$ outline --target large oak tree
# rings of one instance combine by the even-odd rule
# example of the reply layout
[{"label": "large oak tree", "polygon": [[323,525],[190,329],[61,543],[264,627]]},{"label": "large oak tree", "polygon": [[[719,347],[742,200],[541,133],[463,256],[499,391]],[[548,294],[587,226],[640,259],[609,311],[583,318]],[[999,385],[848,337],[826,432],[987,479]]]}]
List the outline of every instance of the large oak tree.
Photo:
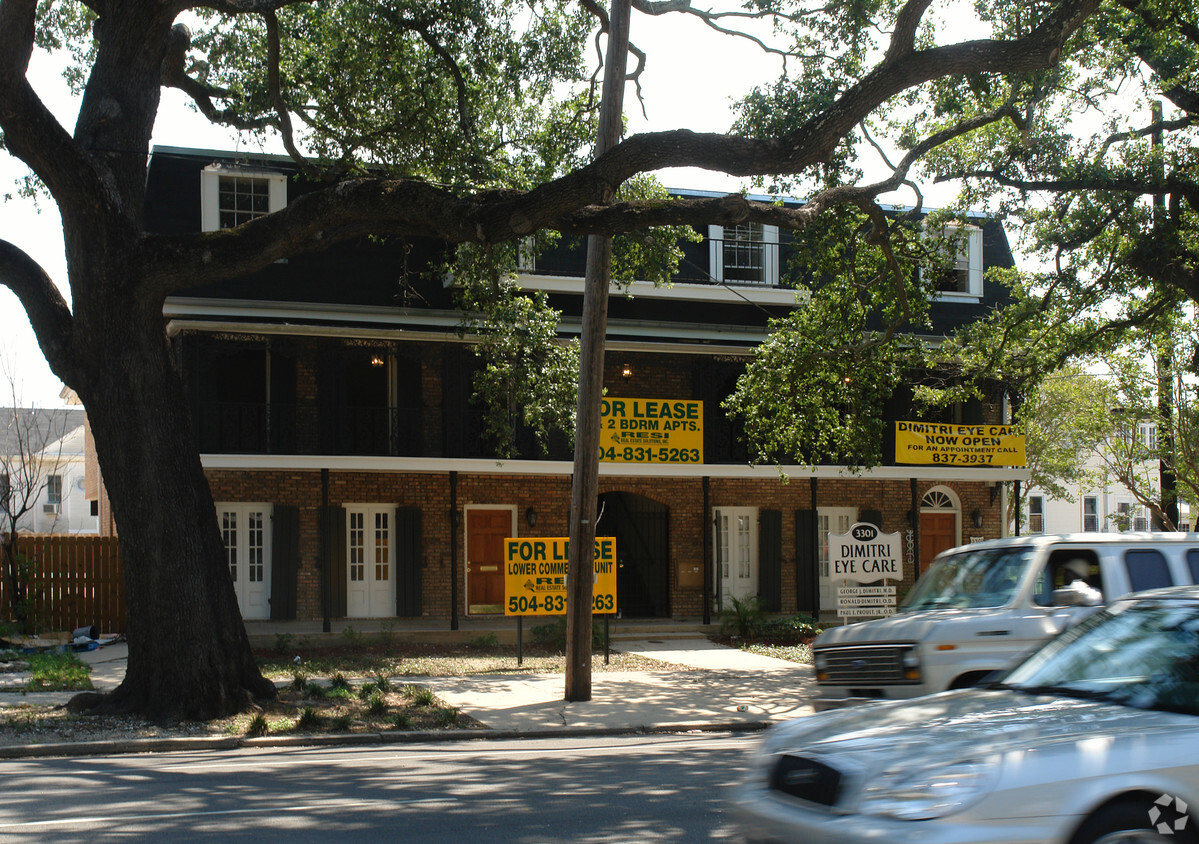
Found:
[{"label": "large oak tree", "polygon": [[[685,129],[632,136],[588,164],[594,110],[586,62],[605,13],[591,2],[482,0],[300,2],[296,0],[87,0],[77,3],[0,0],[0,123],[7,152],[27,164],[62,212],[71,305],[19,245],[0,240],[0,280],[21,300],[51,368],[85,403],[121,538],[128,607],[129,666],[125,679],[99,706],[160,716],[207,717],[229,712],[274,693],[254,664],[223,559],[219,532],[161,315],[165,297],[195,286],[234,279],[287,257],[366,235],[434,237],[450,244],[496,244],[544,231],[613,234],[660,224],[768,222],[802,230],[829,210],[850,203],[878,222],[876,197],[903,184],[911,164],[940,143],[1007,119],[998,108],[918,139],[890,176],[867,185],[845,165],[848,149],[867,136],[858,127],[909,92],[1035,75],[1055,66],[1100,0],[1028,4],[1020,29],[993,25],[994,36],[956,43],[928,21],[932,0],[769,4],[780,34],[770,48],[793,56],[782,78],[754,94],[757,112],[780,118],[727,134],[698,134]],[[174,236],[147,235],[142,217],[147,151],[164,85],[180,88],[215,122],[280,137],[310,179],[325,184],[279,212],[230,230]],[[734,175],[791,178],[810,198],[800,210],[754,204],[739,196],[691,201],[609,202],[620,185],[639,173],[690,165]],[[82,96],[74,128],[60,125],[25,77],[34,49],[71,49]],[[734,10],[731,18],[696,11],[684,0],[637,0],[639,14],[690,14],[730,31],[754,11]],[[877,281],[904,297],[903,285],[884,273]]]}]

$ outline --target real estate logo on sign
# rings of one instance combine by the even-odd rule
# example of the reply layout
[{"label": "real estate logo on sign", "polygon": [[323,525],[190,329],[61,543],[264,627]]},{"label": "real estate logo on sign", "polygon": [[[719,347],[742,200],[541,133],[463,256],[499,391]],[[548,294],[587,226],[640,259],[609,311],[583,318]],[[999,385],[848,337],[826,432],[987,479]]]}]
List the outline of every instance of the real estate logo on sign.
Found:
[{"label": "real estate logo on sign", "polygon": [[605,397],[601,403],[601,438],[599,458],[601,462],[682,464],[703,462],[703,401]]},{"label": "real estate logo on sign", "polygon": [[846,534],[829,534],[829,550],[830,578],[858,584],[884,582],[883,586],[841,586],[838,590],[838,615],[844,617],[883,616],[893,614],[896,608],[896,586],[884,585],[887,580],[901,580],[903,576],[903,546],[899,532],[884,534],[873,524],[859,522],[854,524]]}]

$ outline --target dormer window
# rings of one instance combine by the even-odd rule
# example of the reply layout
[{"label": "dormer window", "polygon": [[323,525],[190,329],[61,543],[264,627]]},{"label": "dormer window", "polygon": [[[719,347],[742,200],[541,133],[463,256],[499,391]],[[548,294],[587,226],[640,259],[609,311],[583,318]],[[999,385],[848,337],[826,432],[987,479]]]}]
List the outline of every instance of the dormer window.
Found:
[{"label": "dormer window", "polygon": [[983,261],[982,230],[974,226],[959,227],[955,226],[947,226],[943,231],[943,236],[951,239],[958,238],[958,251],[952,267],[938,268],[939,276],[935,286],[944,298],[969,297],[980,297],[983,292]]},{"label": "dormer window", "polygon": [[711,276],[715,282],[728,284],[773,287],[778,286],[779,270],[778,227],[754,223],[746,223],[730,227],[710,226],[709,231]]},{"label": "dormer window", "polygon": [[214,164],[201,172],[201,211],[203,231],[214,231],[233,227],[281,209],[286,206],[286,178],[283,174],[234,166]]}]

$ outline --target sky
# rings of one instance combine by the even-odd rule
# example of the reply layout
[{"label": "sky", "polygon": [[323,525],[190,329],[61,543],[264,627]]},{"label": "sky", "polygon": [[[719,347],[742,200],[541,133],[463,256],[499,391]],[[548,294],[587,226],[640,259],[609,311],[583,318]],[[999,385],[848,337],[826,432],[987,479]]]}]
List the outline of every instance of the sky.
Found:
[{"label": "sky", "polygon": [[[628,134],[685,127],[700,132],[725,132],[732,122],[731,104],[735,96],[746,92],[753,83],[775,79],[782,67],[780,59],[743,40],[736,41],[717,34],[696,21],[669,15],[653,18],[637,15],[632,22],[631,41],[649,54],[641,84],[646,113],[644,117],[631,85],[625,94]],[[20,405],[47,407],[61,405],[62,384],[48,367],[18,299],[6,288],[0,286],[0,405],[10,404],[10,385],[14,388]],[[39,262],[68,298],[61,221],[53,203],[44,198],[38,203],[15,197],[0,205],[0,237],[17,245]],[[152,140],[153,145],[222,149],[248,149],[232,132],[213,125],[189,107],[180,92],[165,88]],[[36,50],[28,76],[37,92],[66,128],[74,127],[76,105],[61,77],[62,59]],[[660,172],[659,179],[669,188],[739,191],[742,182],[727,175],[691,169]],[[23,164],[0,151],[0,195],[16,192],[12,182],[26,174]],[[265,151],[283,153],[282,145]],[[720,55],[721,61],[709,60],[712,55]],[[926,202],[937,202],[926,193]]]}]

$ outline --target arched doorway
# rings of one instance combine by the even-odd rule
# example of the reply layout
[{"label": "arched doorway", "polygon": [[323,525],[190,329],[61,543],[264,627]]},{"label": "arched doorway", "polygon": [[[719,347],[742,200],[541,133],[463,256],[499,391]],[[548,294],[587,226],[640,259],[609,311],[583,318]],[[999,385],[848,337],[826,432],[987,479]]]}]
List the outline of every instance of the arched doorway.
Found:
[{"label": "arched doorway", "polygon": [[960,501],[952,489],[942,486],[935,486],[926,492],[920,502],[920,572],[925,571],[936,555],[943,551],[960,544]]},{"label": "arched doorway", "polygon": [[610,492],[599,495],[596,535],[615,537],[617,553],[617,601],[621,617],[670,617],[669,586],[669,511],[666,506],[647,498],[628,492]]}]

